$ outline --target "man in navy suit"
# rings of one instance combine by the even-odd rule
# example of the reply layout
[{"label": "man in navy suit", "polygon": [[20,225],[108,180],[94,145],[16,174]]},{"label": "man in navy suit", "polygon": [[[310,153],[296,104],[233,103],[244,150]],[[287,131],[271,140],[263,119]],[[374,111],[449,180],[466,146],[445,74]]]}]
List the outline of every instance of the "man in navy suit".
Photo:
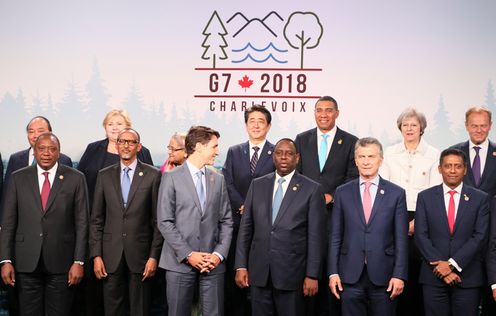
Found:
[{"label": "man in navy suit", "polygon": [[[357,177],[358,173],[354,160],[354,146],[358,138],[342,130],[336,126],[336,121],[339,116],[339,108],[336,100],[329,96],[323,96],[315,104],[314,114],[317,127],[301,133],[297,135],[295,141],[300,158],[297,170],[302,174],[321,184],[324,190],[329,219],[332,211],[334,192],[338,186]],[[339,301],[330,295],[327,289],[328,281],[325,272],[325,259],[319,284],[319,294],[314,298],[309,299],[307,303],[307,315],[326,316],[340,313]],[[324,245],[324,259],[327,258],[327,245]]]},{"label": "man in navy suit", "polygon": [[233,227],[233,234],[229,253],[226,264],[227,268],[225,281],[225,314],[235,316],[250,315],[250,310],[246,290],[240,288],[236,286],[234,278],[235,277],[234,260],[237,236],[242,215],[244,208],[244,202],[250,185],[253,179],[267,174],[274,171],[275,167],[272,158],[272,154],[274,150],[274,145],[265,139],[271,127],[271,114],[264,106],[255,105],[245,110],[244,117],[246,130],[249,137],[248,141],[229,148],[224,166],[222,171],[225,178],[231,206],[232,207]]},{"label": "man in navy suit", "polygon": [[[464,183],[479,189],[487,193],[491,199],[496,195],[496,165],[496,144],[488,139],[488,137],[492,124],[492,113],[488,108],[481,106],[475,106],[469,108],[465,114],[465,126],[469,136],[469,140],[455,145],[452,147],[463,151],[468,160],[469,166],[463,180]],[[491,290],[489,287],[483,290],[482,305],[482,316],[491,316],[496,315],[496,304],[492,298]]]},{"label": "man in navy suit", "polygon": [[481,296],[481,288],[486,282],[484,262],[484,252],[488,234],[489,210],[489,202],[487,194],[468,185],[462,181],[467,171],[467,161],[463,152],[456,149],[446,149],[441,154],[439,168],[444,183],[423,191],[418,195],[416,211],[415,230],[415,241],[424,259],[421,265],[419,280],[423,288],[423,296],[426,316],[435,315],[461,315],[465,316],[478,315],[478,308]]},{"label": "man in navy suit", "polygon": [[264,176],[253,180],[246,197],[244,212],[241,221],[236,250],[236,284],[242,288],[250,287],[252,302],[252,315],[262,316],[266,315],[293,316],[304,315],[304,296],[314,296],[318,290],[318,279],[320,272],[325,229],[325,204],[322,189],[319,184],[295,171],[299,157],[294,142],[289,139],[282,139],[276,144],[273,156],[276,172]]},{"label": "man in navy suit", "polygon": [[408,217],[406,207],[405,191],[400,187],[381,178],[378,173],[383,157],[382,147],[378,140],[371,138],[361,138],[355,146],[355,159],[360,177],[337,188],[334,196],[335,200],[331,222],[328,265],[329,286],[334,296],[342,301],[342,315],[375,315],[380,316],[395,315],[397,296],[401,294],[408,274]]}]

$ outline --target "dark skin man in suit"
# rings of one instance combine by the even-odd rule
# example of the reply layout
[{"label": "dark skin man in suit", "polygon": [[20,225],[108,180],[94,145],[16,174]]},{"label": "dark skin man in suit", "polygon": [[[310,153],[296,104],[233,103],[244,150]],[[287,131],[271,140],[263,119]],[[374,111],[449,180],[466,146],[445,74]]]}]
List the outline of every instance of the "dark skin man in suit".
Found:
[{"label": "dark skin man in suit", "polygon": [[4,283],[18,288],[21,315],[68,315],[74,292],[73,285],[78,284],[83,276],[83,266],[86,253],[88,222],[87,190],[84,176],[77,170],[58,164],[60,153],[60,145],[56,136],[51,133],[44,133],[37,138],[34,148],[37,165],[22,169],[13,174],[5,198],[5,210],[2,229],[0,233],[0,260],[2,264],[1,273]]}]

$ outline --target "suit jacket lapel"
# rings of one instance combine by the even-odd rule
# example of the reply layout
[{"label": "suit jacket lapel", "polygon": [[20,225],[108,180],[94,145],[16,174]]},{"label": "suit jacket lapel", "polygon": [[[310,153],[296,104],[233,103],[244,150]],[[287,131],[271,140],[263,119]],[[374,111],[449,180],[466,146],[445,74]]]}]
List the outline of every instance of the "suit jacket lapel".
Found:
[{"label": "suit jacket lapel", "polygon": [[254,177],[258,177],[259,172],[268,161],[272,159],[272,144],[270,144],[267,140],[266,142],[260,153],[259,159],[255,170]]},{"label": "suit jacket lapel", "polygon": [[240,165],[243,166],[248,166],[248,173],[250,173],[250,153],[249,142],[247,142],[243,144],[242,145],[241,161]]},{"label": "suit jacket lapel", "polygon": [[336,158],[337,155],[339,155],[340,149],[341,146],[343,141],[342,138],[342,131],[338,128],[336,126],[336,133],[330,148],[324,167],[324,169],[328,169],[330,165],[331,165],[337,160],[342,159],[340,158]]},{"label": "suit jacket lapel", "polygon": [[279,209],[278,213],[274,222],[274,225],[277,225],[278,223],[284,215],[288,208],[291,204],[293,200],[297,195],[301,189],[301,180],[299,174],[295,172],[295,173],[292,178],[288,185]]},{"label": "suit jacket lapel", "polygon": [[40,195],[41,190],[39,186],[38,175],[36,166],[32,166],[31,169],[32,176],[34,180],[31,184],[29,189],[34,197],[34,201],[36,201],[36,205],[37,205],[40,212],[43,212],[41,201],[41,193]]},{"label": "suit jacket lapel", "polygon": [[[210,201],[213,199],[215,183],[215,178],[212,171],[207,168],[205,168],[206,172],[205,173],[206,197],[205,204],[203,212],[203,214],[207,213],[205,212]],[[196,193],[196,189],[195,187],[195,191]]]},{"label": "suit jacket lapel", "polygon": [[[438,219],[434,219],[437,220],[442,226],[443,224],[446,234],[450,235],[448,220],[447,214],[447,210],[444,198],[443,185],[441,184],[436,187],[435,192],[436,197],[435,198],[436,203],[435,208],[432,209],[433,214],[437,214]],[[455,221],[456,223],[456,218]]]},{"label": "suit jacket lapel", "polygon": [[472,170],[472,167],[470,159],[470,150],[469,145],[470,147],[469,141],[465,142],[461,149],[464,153],[466,156],[468,163],[467,173],[464,181],[473,186],[475,186],[475,182]]},{"label": "suit jacket lapel", "polygon": [[120,162],[113,167],[113,176],[111,177],[111,181],[115,191],[116,196],[120,197],[121,205],[124,210],[124,203],[122,195],[121,180],[121,173]]},{"label": "suit jacket lapel", "polygon": [[317,172],[319,174],[321,173],[320,169],[319,158],[318,153],[319,145],[317,142],[317,128],[315,128],[309,134],[308,145],[309,153],[307,156],[311,161],[311,165],[315,167]]},{"label": "suit jacket lapel", "polygon": [[355,182],[355,183],[352,195],[351,201],[348,202],[351,203],[355,204],[353,208],[353,209],[357,210],[359,218],[360,218],[364,226],[365,225],[366,225],[364,212],[361,195],[360,192],[360,182],[359,178],[353,181]]},{"label": "suit jacket lapel", "polygon": [[133,177],[128,197],[127,205],[126,209],[128,208],[132,201],[134,197],[137,190],[142,182],[144,173],[140,162],[138,161]]},{"label": "suit jacket lapel", "polygon": [[494,181],[494,179],[487,179],[488,175],[491,174],[491,170],[496,163],[496,149],[494,145],[490,140],[489,142],[488,149],[484,167],[484,170],[482,171],[480,184],[479,187],[484,183],[487,181]]},{"label": "suit jacket lapel", "polygon": [[65,172],[64,167],[63,167],[59,164],[52,184],[51,185],[50,192],[47,203],[46,207],[45,214],[49,212],[50,208],[53,203],[55,199],[57,194],[61,188],[63,184]]},{"label": "suit jacket lapel", "polygon": [[380,177],[379,182],[376,194],[371,212],[370,219],[369,217],[368,225],[370,225],[374,219],[377,213],[381,208],[381,205],[383,201],[384,195],[387,194],[387,190],[385,190],[384,185],[385,184],[383,179],[381,178]]},{"label": "suit jacket lapel", "polygon": [[467,186],[463,185],[460,195],[460,197],[458,207],[456,214],[453,232],[453,236],[454,235],[460,222],[462,222],[462,219],[464,216],[469,210],[468,211],[469,196],[466,191],[466,187]]}]

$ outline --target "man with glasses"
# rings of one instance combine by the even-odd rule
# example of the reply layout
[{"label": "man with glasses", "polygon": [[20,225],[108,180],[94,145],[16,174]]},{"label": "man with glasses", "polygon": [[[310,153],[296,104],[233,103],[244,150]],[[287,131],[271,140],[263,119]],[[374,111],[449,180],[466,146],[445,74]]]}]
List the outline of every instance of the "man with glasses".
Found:
[{"label": "man with glasses", "polygon": [[[342,130],[336,126],[336,119],[340,116],[337,101],[329,96],[323,96],[316,102],[314,114],[317,127],[296,135],[295,143],[300,155],[300,159],[297,170],[302,174],[321,184],[324,190],[329,220],[332,209],[335,191],[338,186],[358,177],[358,173],[354,158],[354,146],[358,139],[353,135]],[[327,289],[328,281],[326,272],[324,267],[319,285],[319,293],[316,298],[311,298],[307,305],[307,315],[339,315],[339,303],[335,298],[331,297]],[[323,252],[327,252],[327,245],[325,245]]]},{"label": "man with glasses", "polygon": [[106,168],[100,171],[97,177],[90,226],[90,258],[93,258],[94,272],[97,278],[103,280],[105,315],[148,315],[150,310],[152,278],[155,274],[157,267],[163,240],[156,223],[156,206],[161,173],[156,168],[140,162],[137,158],[137,153],[141,150],[140,137],[134,129],[124,129],[119,135],[117,141],[117,149],[120,159],[119,163]]}]

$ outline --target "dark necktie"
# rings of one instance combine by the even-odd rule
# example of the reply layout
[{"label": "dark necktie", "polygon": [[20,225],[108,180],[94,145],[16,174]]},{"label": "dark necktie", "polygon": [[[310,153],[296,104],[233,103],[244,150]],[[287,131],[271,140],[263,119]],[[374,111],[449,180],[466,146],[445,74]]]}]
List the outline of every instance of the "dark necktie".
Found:
[{"label": "dark necktie", "polygon": [[450,196],[448,207],[448,223],[451,236],[453,233],[455,221],[455,209],[454,194],[458,193],[454,190],[450,190],[449,192]]},{"label": "dark necktie", "polygon": [[474,146],[473,149],[475,150],[476,154],[473,161],[472,167],[472,171],[474,179],[474,183],[476,187],[479,187],[481,178],[481,168],[479,152],[481,148],[482,147],[476,146]]},{"label": "dark necktie", "polygon": [[129,172],[131,169],[129,167],[125,167],[123,170],[124,173],[123,176],[121,185],[122,195],[125,208],[127,205],[129,192],[130,190],[131,182],[129,174]]},{"label": "dark necktie", "polygon": [[250,163],[250,167],[251,175],[254,175],[256,167],[258,160],[258,152],[260,148],[257,146],[252,147],[252,148],[254,151],[254,153],[251,159]]},{"label": "dark necktie", "polygon": [[43,172],[43,174],[45,178],[42,186],[41,193],[41,198],[42,206],[43,210],[46,210],[46,207],[48,199],[50,192],[50,186],[49,177],[48,179],[49,172]]}]

